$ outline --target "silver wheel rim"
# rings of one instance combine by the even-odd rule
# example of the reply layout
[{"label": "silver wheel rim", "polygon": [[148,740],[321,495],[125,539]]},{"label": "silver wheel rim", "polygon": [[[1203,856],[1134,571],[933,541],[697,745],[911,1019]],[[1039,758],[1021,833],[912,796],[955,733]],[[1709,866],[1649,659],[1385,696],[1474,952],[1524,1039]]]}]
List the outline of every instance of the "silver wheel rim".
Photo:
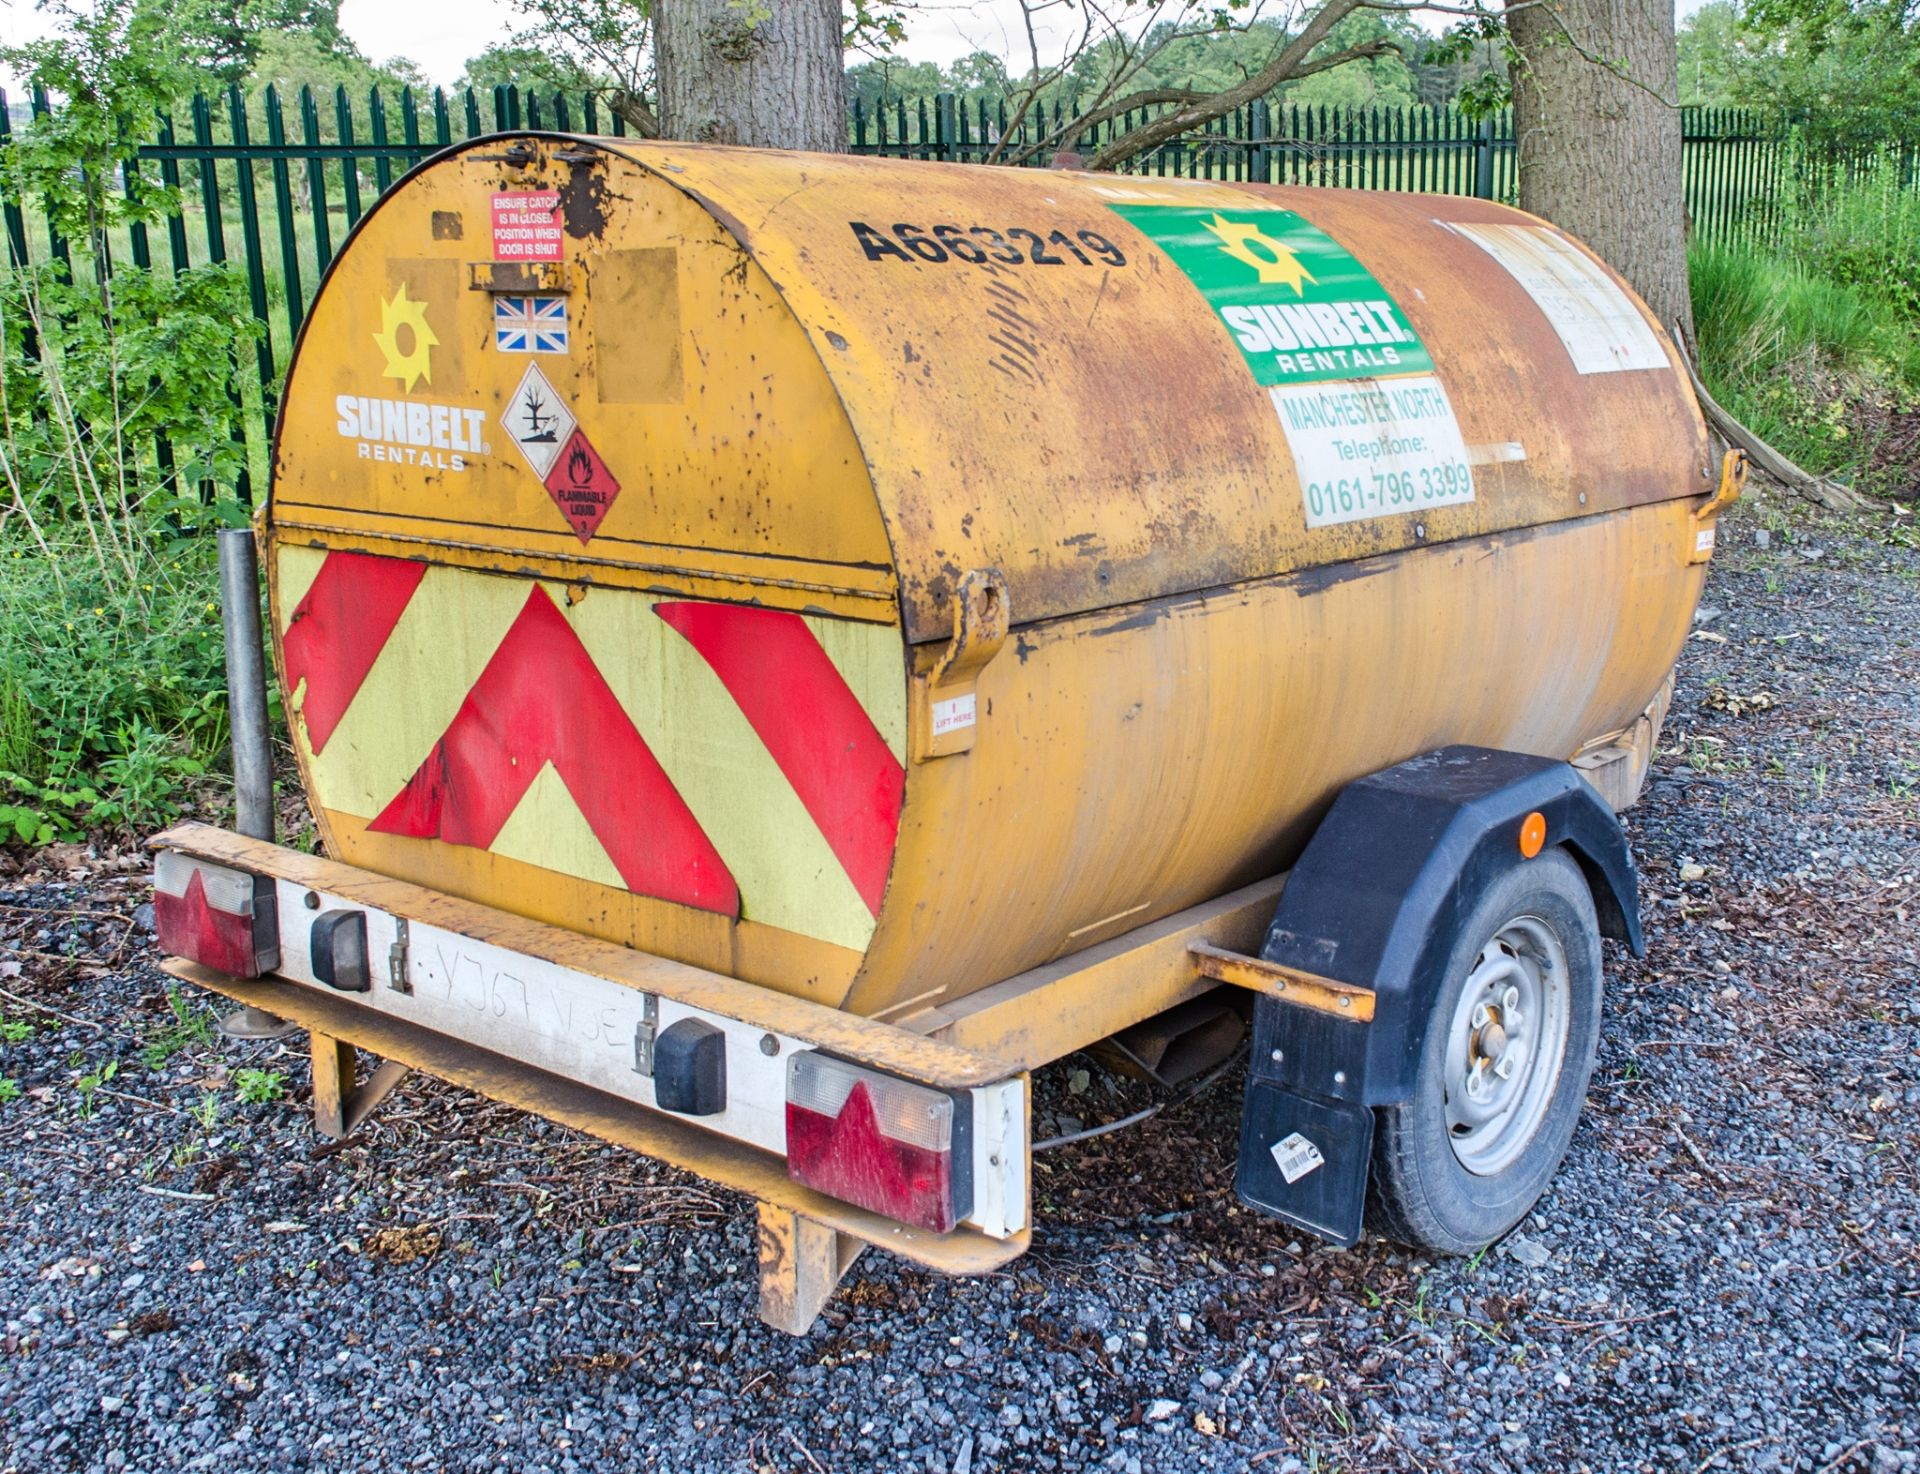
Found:
[{"label": "silver wheel rim", "polygon": [[1551,926],[1536,916],[1519,916],[1503,924],[1484,947],[1461,992],[1446,1034],[1447,1050],[1444,1069],[1445,1119],[1453,1152],[1464,1169],[1478,1176],[1493,1176],[1507,1169],[1525,1152],[1548,1113],[1566,1053],[1570,1019],[1568,966],[1565,949]]}]

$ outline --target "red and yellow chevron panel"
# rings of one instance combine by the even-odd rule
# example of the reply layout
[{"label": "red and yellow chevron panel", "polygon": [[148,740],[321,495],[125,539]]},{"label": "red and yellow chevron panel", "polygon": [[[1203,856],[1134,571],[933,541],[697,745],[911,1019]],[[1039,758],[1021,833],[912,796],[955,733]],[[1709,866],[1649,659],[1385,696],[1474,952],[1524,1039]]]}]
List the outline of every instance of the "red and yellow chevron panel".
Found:
[{"label": "red and yellow chevron panel", "polygon": [[354,820],[365,833],[456,845],[587,882],[860,951],[871,936],[893,853],[904,789],[905,675],[898,629],[780,611],[501,576],[365,553],[281,546],[276,569],[288,711],[314,793],[324,810]]}]

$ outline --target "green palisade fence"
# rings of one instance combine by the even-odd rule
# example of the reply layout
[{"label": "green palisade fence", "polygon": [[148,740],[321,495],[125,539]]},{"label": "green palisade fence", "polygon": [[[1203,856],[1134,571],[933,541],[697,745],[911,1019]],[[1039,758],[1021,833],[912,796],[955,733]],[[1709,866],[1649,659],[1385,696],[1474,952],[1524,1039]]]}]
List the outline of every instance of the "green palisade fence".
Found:
[{"label": "green palisade fence", "polygon": [[[289,355],[319,280],[345,237],[372,202],[413,165],[461,139],[520,128],[627,135],[626,122],[597,96],[531,92],[509,87],[452,96],[316,94],[305,87],[291,100],[271,89],[195,97],[182,117],[169,116],[118,183],[130,196],[155,183],[178,191],[182,204],[156,243],[144,225],[121,229],[108,243],[107,271],[117,263],[174,269],[232,260],[244,270],[252,313],[264,327],[249,370],[257,376],[262,444]],[[1429,192],[1512,200],[1516,187],[1515,142],[1509,113],[1476,120],[1447,108],[1325,108],[1261,99],[1131,161],[1128,172],[1323,187]],[[1066,140],[1061,104],[1020,112],[1008,101],[941,96],[850,109],[848,146],[856,153],[962,163],[1048,164],[1062,151],[1087,155],[1153,116],[1153,110],[1128,112]],[[1768,239],[1779,227],[1783,189],[1805,187],[1810,167],[1791,130],[1764,113],[1688,108],[1683,114],[1685,188],[1692,231],[1707,240]],[[6,198],[0,204],[8,258],[14,266],[70,260],[70,244],[51,232],[38,201]],[[1916,153],[1912,140],[1873,153],[1897,156],[1903,182],[1914,181]],[[5,94],[0,91],[0,146],[11,136]],[[1861,159],[1826,159],[1822,171],[1864,167]],[[45,116],[50,100],[35,88],[31,111]],[[161,444],[155,464],[170,467],[170,452]]]}]

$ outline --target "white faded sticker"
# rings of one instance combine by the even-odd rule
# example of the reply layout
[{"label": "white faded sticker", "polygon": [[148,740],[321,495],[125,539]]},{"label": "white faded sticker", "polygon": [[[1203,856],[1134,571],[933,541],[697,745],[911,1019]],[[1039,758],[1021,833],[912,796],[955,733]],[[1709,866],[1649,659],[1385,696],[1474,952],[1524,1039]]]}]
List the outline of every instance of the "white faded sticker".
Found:
[{"label": "white faded sticker", "polygon": [[1716,527],[1712,525],[1707,525],[1696,530],[1695,552],[1710,552],[1714,550],[1716,542]]},{"label": "white faded sticker", "polygon": [[1273,1145],[1270,1150],[1287,1184],[1292,1185],[1324,1164],[1325,1159],[1319,1148],[1302,1134],[1295,1132]]},{"label": "white faded sticker", "polygon": [[1605,271],[1573,244],[1550,227],[1510,224],[1439,222],[1482,248],[1515,278],[1549,320],[1580,374],[1670,368],[1670,362],[1641,311]]},{"label": "white faded sticker", "polygon": [[1269,391],[1293,456],[1309,528],[1471,502],[1475,495],[1470,459],[1455,415],[1437,375],[1274,386]]},{"label": "white faded sticker", "polygon": [[937,736],[950,732],[973,727],[976,722],[976,697],[973,692],[964,695],[934,702],[931,708],[932,734]]}]

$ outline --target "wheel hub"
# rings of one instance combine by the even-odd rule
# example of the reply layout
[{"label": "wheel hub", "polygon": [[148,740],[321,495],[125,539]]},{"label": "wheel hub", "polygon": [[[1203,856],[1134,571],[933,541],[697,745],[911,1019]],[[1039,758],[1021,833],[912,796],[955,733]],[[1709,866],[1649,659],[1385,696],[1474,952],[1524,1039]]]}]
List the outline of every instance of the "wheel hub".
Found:
[{"label": "wheel hub", "polygon": [[1448,1036],[1446,1123],[1457,1160],[1476,1175],[1492,1175],[1506,1168],[1525,1150],[1550,1107],[1570,1029],[1566,953],[1550,926],[1537,917],[1516,917],[1500,928],[1484,948],[1460,995]]}]

